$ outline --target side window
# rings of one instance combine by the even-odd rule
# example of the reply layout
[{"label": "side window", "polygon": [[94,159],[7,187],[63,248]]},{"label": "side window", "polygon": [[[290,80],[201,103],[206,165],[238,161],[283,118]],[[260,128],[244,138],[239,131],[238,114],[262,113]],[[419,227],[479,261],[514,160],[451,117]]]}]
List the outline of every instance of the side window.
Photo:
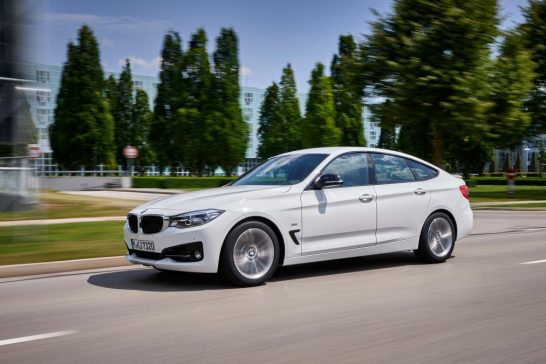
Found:
[{"label": "side window", "polygon": [[385,184],[394,183],[411,182],[416,181],[410,169],[404,159],[396,156],[374,153],[372,156],[374,164],[375,174],[377,184]]},{"label": "side window", "polygon": [[340,176],[343,181],[343,187],[360,186],[369,184],[368,165],[366,153],[352,153],[340,156],[334,160],[323,170],[322,174],[336,174]]},{"label": "side window", "polygon": [[436,170],[421,163],[411,160],[407,159],[406,162],[407,162],[417,181],[421,181],[430,179],[436,177],[438,173]]}]

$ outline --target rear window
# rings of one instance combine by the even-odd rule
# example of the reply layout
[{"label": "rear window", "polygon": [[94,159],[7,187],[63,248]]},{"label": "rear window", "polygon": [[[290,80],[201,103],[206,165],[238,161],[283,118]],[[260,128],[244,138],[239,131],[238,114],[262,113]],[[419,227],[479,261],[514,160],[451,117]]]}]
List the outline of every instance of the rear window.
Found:
[{"label": "rear window", "polygon": [[406,161],[410,168],[417,181],[421,181],[430,179],[436,177],[438,173],[438,171],[430,167],[418,162],[414,161],[415,160],[406,159]]}]

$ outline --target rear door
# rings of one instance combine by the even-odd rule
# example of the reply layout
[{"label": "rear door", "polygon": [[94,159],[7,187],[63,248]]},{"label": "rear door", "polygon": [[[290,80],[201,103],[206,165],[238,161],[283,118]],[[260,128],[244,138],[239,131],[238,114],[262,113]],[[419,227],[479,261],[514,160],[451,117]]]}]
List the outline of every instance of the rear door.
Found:
[{"label": "rear door", "polygon": [[419,236],[430,200],[430,190],[426,181],[417,181],[405,158],[393,155],[378,153],[372,153],[374,176],[374,186],[377,197],[377,244],[382,244],[409,239]]}]

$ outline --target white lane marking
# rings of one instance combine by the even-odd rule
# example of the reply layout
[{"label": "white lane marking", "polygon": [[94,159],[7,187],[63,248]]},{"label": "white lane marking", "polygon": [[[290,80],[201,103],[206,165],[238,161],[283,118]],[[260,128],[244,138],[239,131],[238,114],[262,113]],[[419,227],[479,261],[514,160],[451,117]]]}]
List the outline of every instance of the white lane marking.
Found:
[{"label": "white lane marking", "polygon": [[546,263],[546,259],[542,260],[533,261],[525,262],[519,264],[526,265],[533,264]]},{"label": "white lane marking", "polygon": [[66,330],[68,331],[63,331],[47,333],[36,335],[22,337],[3,340],[0,340],[0,346],[26,342],[56,337],[68,335],[73,334],[78,332],[74,330]]}]

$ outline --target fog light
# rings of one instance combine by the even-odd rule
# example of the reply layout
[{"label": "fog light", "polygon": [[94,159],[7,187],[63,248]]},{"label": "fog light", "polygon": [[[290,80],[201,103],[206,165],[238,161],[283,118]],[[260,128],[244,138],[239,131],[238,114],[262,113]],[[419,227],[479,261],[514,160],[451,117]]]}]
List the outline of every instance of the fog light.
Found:
[{"label": "fog light", "polygon": [[195,259],[197,260],[201,260],[202,256],[202,253],[199,251],[195,251],[193,254]]}]

